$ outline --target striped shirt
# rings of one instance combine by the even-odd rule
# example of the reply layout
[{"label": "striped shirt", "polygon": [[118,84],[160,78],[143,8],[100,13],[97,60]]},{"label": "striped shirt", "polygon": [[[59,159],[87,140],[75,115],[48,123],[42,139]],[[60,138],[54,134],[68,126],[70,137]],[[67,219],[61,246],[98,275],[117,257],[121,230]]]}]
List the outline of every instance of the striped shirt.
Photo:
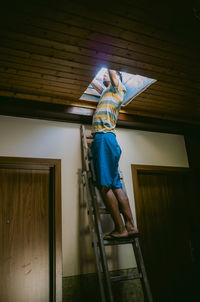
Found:
[{"label": "striped shirt", "polygon": [[119,79],[119,83],[117,88],[113,87],[112,83],[110,86],[103,90],[96,110],[93,116],[92,127],[92,133],[102,133],[111,132],[115,133],[115,129],[119,112],[126,92],[126,88],[125,87],[121,82]]}]

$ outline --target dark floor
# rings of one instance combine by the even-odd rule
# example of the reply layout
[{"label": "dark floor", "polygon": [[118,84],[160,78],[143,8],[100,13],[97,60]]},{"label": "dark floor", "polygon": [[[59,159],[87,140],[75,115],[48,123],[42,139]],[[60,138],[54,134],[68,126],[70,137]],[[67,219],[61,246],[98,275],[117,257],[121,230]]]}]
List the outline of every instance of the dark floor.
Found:
[{"label": "dark floor", "polygon": [[[63,302],[100,302],[100,298],[99,287],[97,278],[97,274],[86,274],[88,275],[83,275],[68,277],[63,277]],[[117,282],[113,284],[113,290],[114,298],[115,302],[144,302],[143,294],[141,285],[140,280],[131,280],[125,281]],[[117,275],[119,274],[135,273],[136,269],[131,269],[127,270],[121,270],[117,272],[112,273]]]}]

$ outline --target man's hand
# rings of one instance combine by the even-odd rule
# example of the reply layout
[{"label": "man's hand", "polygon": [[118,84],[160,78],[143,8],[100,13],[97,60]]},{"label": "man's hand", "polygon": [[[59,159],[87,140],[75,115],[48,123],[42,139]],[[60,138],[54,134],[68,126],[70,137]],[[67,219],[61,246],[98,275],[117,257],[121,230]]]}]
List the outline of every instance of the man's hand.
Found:
[{"label": "man's hand", "polygon": [[96,81],[94,79],[91,83],[92,87],[101,95],[101,94],[103,90],[102,86]]},{"label": "man's hand", "polygon": [[118,88],[119,82],[119,78],[115,70],[109,70],[111,69],[108,70],[110,79],[113,86],[113,87]]}]

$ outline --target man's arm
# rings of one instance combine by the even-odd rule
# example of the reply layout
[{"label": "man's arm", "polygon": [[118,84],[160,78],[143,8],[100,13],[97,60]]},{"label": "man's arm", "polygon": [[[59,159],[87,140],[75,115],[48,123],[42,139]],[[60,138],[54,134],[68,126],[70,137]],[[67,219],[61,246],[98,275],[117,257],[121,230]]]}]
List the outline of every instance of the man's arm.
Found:
[{"label": "man's arm", "polygon": [[115,70],[109,70],[111,69],[108,70],[110,79],[113,87],[118,88],[119,83],[119,79]]},{"label": "man's arm", "polygon": [[101,95],[101,94],[103,90],[102,86],[96,81],[94,79],[91,83],[92,87]]}]

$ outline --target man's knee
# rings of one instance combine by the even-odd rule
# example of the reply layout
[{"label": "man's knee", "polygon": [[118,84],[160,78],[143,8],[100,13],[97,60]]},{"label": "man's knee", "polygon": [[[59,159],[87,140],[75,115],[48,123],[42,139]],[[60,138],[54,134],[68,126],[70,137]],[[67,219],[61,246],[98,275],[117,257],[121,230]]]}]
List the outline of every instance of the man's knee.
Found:
[{"label": "man's knee", "polygon": [[128,200],[128,196],[127,195],[123,190],[122,188],[115,188],[117,189],[113,189],[114,194],[118,197],[123,200]]},{"label": "man's knee", "polygon": [[100,189],[101,193],[104,194],[109,193],[107,192],[111,189],[110,188],[105,186],[101,186]]}]

